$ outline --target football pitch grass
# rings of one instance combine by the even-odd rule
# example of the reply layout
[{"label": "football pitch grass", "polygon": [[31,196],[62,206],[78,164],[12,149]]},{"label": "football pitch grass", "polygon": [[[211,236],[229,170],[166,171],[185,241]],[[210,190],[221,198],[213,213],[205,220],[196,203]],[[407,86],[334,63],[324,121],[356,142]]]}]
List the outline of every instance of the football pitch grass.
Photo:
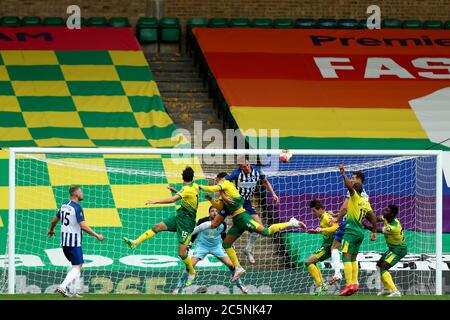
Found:
[{"label": "football pitch grass", "polygon": [[310,295],[303,295],[262,294],[257,295],[203,294],[190,294],[176,295],[164,294],[160,295],[140,294],[110,294],[106,295],[100,294],[83,294],[81,298],[65,298],[58,294],[20,294],[14,295],[0,294],[0,300],[174,300],[181,301],[204,300],[222,300],[226,301],[247,300],[263,301],[278,300],[450,300],[450,295],[436,296],[426,296],[422,295],[414,296],[388,297],[382,297],[371,295],[355,295],[347,297],[341,297],[337,295],[324,295],[320,296]]}]

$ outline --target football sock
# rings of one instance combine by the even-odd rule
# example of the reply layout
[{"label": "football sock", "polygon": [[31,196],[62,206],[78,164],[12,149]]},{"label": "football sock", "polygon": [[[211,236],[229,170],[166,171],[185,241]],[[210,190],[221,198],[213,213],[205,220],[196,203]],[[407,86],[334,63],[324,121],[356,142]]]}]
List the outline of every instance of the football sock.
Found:
[{"label": "football sock", "polygon": [[290,226],[290,224],[289,222],[285,222],[283,223],[279,223],[271,225],[268,229],[269,229],[269,235],[271,235],[284,229]]},{"label": "football sock", "polygon": [[73,282],[74,280],[80,276],[80,271],[78,268],[74,267],[68,272],[68,273],[65,278],[61,285],[62,288],[66,289],[69,283]]},{"label": "football sock", "polygon": [[336,276],[340,274],[341,274],[340,267],[340,257],[339,250],[337,249],[332,249],[331,253],[332,259],[332,263],[335,273],[334,275]]},{"label": "football sock", "polygon": [[234,248],[230,247],[229,248],[225,248],[225,250],[227,254],[232,262],[235,268],[239,266],[240,264],[235,251]]},{"label": "football sock", "polygon": [[359,269],[358,266],[358,262],[356,261],[352,261],[352,284],[358,284],[358,273]]},{"label": "football sock", "polygon": [[149,229],[142,234],[134,241],[136,245],[137,245],[143,242],[144,241],[149,239],[153,237],[156,233],[151,229]]},{"label": "football sock", "polygon": [[310,273],[317,287],[320,287],[322,284],[322,280],[321,273],[319,269],[316,264],[312,264],[312,263],[307,266]]},{"label": "football sock", "polygon": [[398,291],[393,281],[392,277],[388,271],[386,270],[382,273],[381,277],[385,280],[383,281],[387,287],[391,289],[393,292]]}]

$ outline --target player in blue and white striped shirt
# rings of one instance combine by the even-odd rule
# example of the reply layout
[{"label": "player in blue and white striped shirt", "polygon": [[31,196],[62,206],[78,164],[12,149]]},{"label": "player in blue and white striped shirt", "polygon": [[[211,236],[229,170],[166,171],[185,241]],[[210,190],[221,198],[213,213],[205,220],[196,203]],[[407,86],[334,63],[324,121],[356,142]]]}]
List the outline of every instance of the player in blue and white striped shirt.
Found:
[{"label": "player in blue and white striped shirt", "polygon": [[[234,181],[239,192],[244,199],[244,203],[243,208],[251,215],[253,219],[262,224],[262,220],[252,205],[251,199],[255,191],[258,181],[261,181],[265,186],[267,190],[271,193],[275,203],[279,203],[279,198],[272,187],[261,168],[250,165],[249,161],[246,157],[243,162],[229,175],[225,179],[230,181]],[[249,241],[244,251],[245,252],[250,263],[254,264],[255,260],[253,254],[253,246],[259,237],[259,233],[250,233]]]},{"label": "player in blue and white striped shirt", "polygon": [[[79,186],[74,186],[69,189],[70,201],[63,204],[53,219],[51,223],[50,229],[47,234],[49,238],[55,234],[54,228],[61,219],[61,244],[65,257],[72,263],[72,268],[68,273],[61,285],[57,289],[57,291],[66,297],[70,296],[67,290],[67,286],[80,278],[82,265],[84,264],[82,249],[82,230],[95,237],[100,241],[104,240],[103,236],[93,231],[85,222],[83,210],[78,202],[83,200],[83,192]],[[76,293],[73,294],[77,297]]]}]

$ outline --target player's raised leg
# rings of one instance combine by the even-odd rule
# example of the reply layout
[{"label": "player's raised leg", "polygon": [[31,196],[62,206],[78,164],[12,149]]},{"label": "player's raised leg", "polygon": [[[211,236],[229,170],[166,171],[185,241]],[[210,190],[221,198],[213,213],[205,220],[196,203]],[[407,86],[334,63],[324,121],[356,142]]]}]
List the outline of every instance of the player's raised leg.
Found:
[{"label": "player's raised leg", "polygon": [[157,233],[165,231],[169,231],[165,223],[161,222],[156,224],[150,229],[149,229],[143,233],[137,238],[134,240],[127,237],[122,238],[128,246],[133,250],[139,245],[143,242],[154,237]]}]

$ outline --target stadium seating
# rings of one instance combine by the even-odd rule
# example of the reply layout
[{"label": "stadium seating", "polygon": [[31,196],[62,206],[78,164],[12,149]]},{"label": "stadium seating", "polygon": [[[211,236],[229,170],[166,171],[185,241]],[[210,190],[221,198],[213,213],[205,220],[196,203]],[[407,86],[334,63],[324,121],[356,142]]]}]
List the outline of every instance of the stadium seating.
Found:
[{"label": "stadium seating", "polygon": [[317,22],[317,27],[323,29],[333,29],[337,28],[337,21],[334,19],[328,19],[322,18],[324,19],[318,19]]},{"label": "stadium seating", "polygon": [[442,21],[436,20],[427,20],[423,22],[423,29],[443,29],[443,25]]},{"label": "stadium seating", "polygon": [[250,20],[247,18],[232,18],[234,19],[230,19],[229,26],[233,28],[239,28],[250,27]]},{"label": "stadium seating", "polygon": [[44,26],[61,27],[66,26],[66,22],[63,18],[59,17],[46,17],[48,18],[44,18],[43,23]]},{"label": "stadium seating", "polygon": [[308,29],[315,28],[316,26],[316,22],[314,19],[306,18],[299,18],[301,19],[296,19],[294,23],[294,28],[299,28]]},{"label": "stadium seating", "polygon": [[108,22],[106,18],[104,17],[91,17],[87,19],[87,26],[90,27],[106,27],[108,24]]},{"label": "stadium seating", "polygon": [[128,18],[124,17],[113,17],[108,20],[108,26],[115,27],[130,27],[130,24]]},{"label": "stadium seating", "polygon": [[402,22],[398,19],[383,19],[381,25],[382,28],[385,29],[400,29],[402,26]]},{"label": "stadium seating", "polygon": [[196,43],[193,36],[192,31],[193,28],[200,28],[207,27],[208,25],[208,20],[205,18],[198,17],[200,18],[193,18],[189,19],[186,25],[186,51],[189,52],[196,44]]},{"label": "stadium seating", "polygon": [[422,22],[419,20],[405,20],[402,25],[403,29],[422,29]]},{"label": "stadium seating", "polygon": [[138,19],[136,30],[137,28],[137,37],[140,42],[145,43],[155,43],[157,42],[159,38],[158,25],[158,21],[156,18],[150,17],[143,17]]},{"label": "stadium seating", "polygon": [[5,16],[0,19],[0,24],[1,26],[10,27],[16,27],[21,26],[20,18],[17,16]]},{"label": "stadium seating", "polygon": [[34,16],[27,16],[22,18],[22,25],[25,26],[41,26],[42,24],[42,20],[40,17]]},{"label": "stadium seating", "polygon": [[272,19],[268,18],[254,18],[251,23],[251,27],[258,28],[271,28],[273,27],[273,23]]},{"label": "stadium seating", "polygon": [[337,27],[340,29],[357,29],[358,27],[358,21],[355,19],[339,19],[337,22]]},{"label": "stadium seating", "polygon": [[224,18],[212,18],[208,20],[208,27],[213,28],[225,28],[229,27],[229,24],[228,19]]},{"label": "stadium seating", "polygon": [[273,21],[273,27],[277,29],[289,29],[294,27],[294,20],[292,19],[282,18],[278,18]]},{"label": "stadium seating", "polygon": [[163,17],[159,22],[159,31],[160,33],[158,45],[158,53],[160,50],[160,43],[164,42],[167,43],[178,43],[179,47],[179,52],[181,52],[181,26],[180,22],[178,18],[170,17]]}]

